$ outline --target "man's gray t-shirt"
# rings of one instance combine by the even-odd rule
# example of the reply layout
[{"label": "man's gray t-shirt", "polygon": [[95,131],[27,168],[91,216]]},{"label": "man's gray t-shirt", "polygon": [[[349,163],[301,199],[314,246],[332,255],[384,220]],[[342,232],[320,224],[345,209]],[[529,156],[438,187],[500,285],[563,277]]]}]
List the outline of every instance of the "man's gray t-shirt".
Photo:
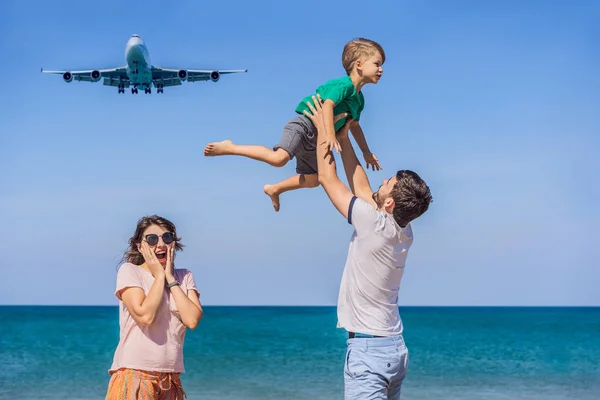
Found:
[{"label": "man's gray t-shirt", "polygon": [[353,197],[349,207],[348,220],[355,228],[351,241],[341,283],[338,300],[338,327],[343,328],[350,332],[369,334],[379,336],[391,336],[403,333],[403,327],[398,308],[398,293],[408,252],[413,240],[410,224],[402,229],[395,221],[393,216],[384,211],[375,209],[372,205],[361,199]]}]

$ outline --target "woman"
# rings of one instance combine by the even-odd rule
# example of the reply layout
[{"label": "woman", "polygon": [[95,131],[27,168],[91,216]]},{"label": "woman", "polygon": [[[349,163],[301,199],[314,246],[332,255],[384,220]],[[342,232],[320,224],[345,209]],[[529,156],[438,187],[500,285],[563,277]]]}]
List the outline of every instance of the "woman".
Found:
[{"label": "woman", "polygon": [[123,399],[179,400],[185,397],[179,377],[184,370],[183,359],[183,347],[186,328],[195,329],[203,315],[198,290],[191,272],[185,269],[174,269],[175,252],[183,249],[172,222],[155,215],[140,219],[123,258],[124,262],[119,269],[115,294],[119,301],[120,338],[109,373],[111,375],[106,400]]}]

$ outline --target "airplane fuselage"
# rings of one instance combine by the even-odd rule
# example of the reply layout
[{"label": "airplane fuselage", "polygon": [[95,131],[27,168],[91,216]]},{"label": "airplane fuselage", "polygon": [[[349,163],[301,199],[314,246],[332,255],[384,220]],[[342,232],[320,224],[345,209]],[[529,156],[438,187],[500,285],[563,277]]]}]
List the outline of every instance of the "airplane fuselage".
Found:
[{"label": "airplane fuselage", "polygon": [[152,74],[151,70],[152,66],[150,60],[149,53],[143,40],[137,35],[133,35],[127,42],[125,51],[126,65],[127,65],[126,72],[131,83],[135,87],[141,86],[145,88],[150,88],[152,83]]},{"label": "airplane fuselage", "polygon": [[164,93],[164,87],[181,85],[185,82],[207,81],[218,82],[222,74],[227,74],[247,72],[247,70],[222,70],[212,69],[208,70],[176,68],[168,68],[153,66],[150,59],[149,52],[144,41],[138,34],[134,34],[128,40],[125,47],[125,64],[115,68],[110,68],[87,70],[65,71],[47,70],[41,69],[41,73],[60,74],[67,84],[73,81],[98,82],[102,80],[105,86],[118,87],[118,93],[125,93],[125,88],[131,87],[131,94],[137,94],[141,88],[147,94],[152,94],[152,87],[156,88],[156,93]]}]

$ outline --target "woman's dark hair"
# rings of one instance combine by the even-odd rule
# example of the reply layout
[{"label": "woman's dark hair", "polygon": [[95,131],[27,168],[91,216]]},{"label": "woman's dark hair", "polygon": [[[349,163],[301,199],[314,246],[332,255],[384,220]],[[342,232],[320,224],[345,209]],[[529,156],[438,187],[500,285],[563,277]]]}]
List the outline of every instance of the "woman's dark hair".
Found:
[{"label": "woman's dark hair", "polygon": [[175,251],[182,251],[184,246],[180,242],[181,238],[178,237],[175,226],[171,221],[157,215],[150,216],[145,216],[138,221],[134,235],[129,240],[129,247],[125,252],[120,263],[127,262],[137,265],[141,265],[145,261],[137,246],[142,241],[144,232],[149,226],[156,225],[170,232],[173,232],[175,237]]}]

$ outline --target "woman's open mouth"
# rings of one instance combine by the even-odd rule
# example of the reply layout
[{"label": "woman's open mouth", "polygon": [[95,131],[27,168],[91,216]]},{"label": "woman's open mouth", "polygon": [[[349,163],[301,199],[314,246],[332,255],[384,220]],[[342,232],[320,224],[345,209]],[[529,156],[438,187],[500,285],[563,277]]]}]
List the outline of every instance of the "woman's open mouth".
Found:
[{"label": "woman's open mouth", "polygon": [[157,258],[159,262],[163,262],[166,261],[166,257],[167,253],[166,251],[159,251],[155,253]]}]

